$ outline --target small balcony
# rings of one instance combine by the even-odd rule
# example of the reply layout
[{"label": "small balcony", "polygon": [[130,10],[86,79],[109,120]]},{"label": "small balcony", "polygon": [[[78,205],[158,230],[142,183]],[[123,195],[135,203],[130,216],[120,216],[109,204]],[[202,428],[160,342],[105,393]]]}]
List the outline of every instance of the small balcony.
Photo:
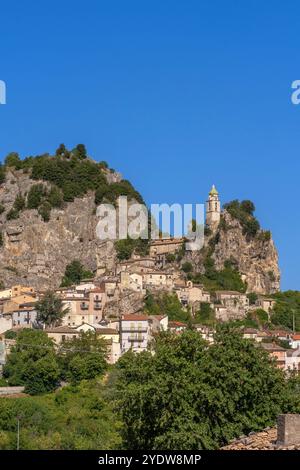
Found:
[{"label": "small balcony", "polygon": [[131,342],[143,342],[145,338],[143,337],[145,336],[136,336],[132,337],[128,337],[128,341]]},{"label": "small balcony", "polygon": [[121,329],[121,331],[125,333],[140,333],[145,332],[145,334],[148,330],[148,328],[137,328],[139,327],[133,328],[128,327],[126,328],[127,327]]},{"label": "small balcony", "polygon": [[86,304],[80,304],[81,311],[82,310],[88,310],[89,306]]}]

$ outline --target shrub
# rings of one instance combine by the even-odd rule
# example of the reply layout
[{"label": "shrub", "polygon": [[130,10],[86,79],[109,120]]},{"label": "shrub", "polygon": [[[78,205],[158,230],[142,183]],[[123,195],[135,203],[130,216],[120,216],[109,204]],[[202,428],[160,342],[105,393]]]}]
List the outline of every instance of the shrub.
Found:
[{"label": "shrub", "polygon": [[19,213],[15,208],[11,208],[13,209],[10,209],[6,215],[7,220],[11,220],[16,219],[19,217]]},{"label": "shrub", "polygon": [[24,209],[26,204],[25,199],[20,192],[16,197],[14,203],[14,210],[15,208],[18,212],[23,210]]},{"label": "shrub", "polygon": [[31,187],[27,196],[27,208],[30,209],[37,209],[40,205],[45,194],[45,188],[43,184],[36,184],[32,186]]},{"label": "shrub", "polygon": [[181,267],[181,268],[185,273],[189,273],[193,271],[193,267],[192,263],[187,261],[188,262],[183,263]]},{"label": "shrub", "polygon": [[176,255],[173,253],[168,253],[166,256],[166,261],[169,263],[175,262],[176,260]]}]

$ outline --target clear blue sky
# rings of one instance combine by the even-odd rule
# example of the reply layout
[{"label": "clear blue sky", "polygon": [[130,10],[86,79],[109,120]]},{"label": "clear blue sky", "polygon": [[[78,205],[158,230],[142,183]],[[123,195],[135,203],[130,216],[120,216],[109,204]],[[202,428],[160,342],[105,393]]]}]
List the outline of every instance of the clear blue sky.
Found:
[{"label": "clear blue sky", "polygon": [[62,142],[71,147],[78,143],[85,143],[90,155],[100,160],[106,160],[134,184],[148,202],[203,202],[211,184],[216,183],[223,202],[236,198],[249,198],[256,204],[258,217],[263,227],[271,229],[280,255],[283,289],[300,289],[299,202],[300,198],[299,169],[300,106],[291,105],[291,82],[300,78],[299,32],[300,28],[300,3],[296,1],[219,1],[133,0],[39,1],[13,1],[1,3],[0,58],[0,79],[7,82],[7,105],[0,107],[0,154],[2,159],[9,151],[17,151],[23,156],[53,151]]}]

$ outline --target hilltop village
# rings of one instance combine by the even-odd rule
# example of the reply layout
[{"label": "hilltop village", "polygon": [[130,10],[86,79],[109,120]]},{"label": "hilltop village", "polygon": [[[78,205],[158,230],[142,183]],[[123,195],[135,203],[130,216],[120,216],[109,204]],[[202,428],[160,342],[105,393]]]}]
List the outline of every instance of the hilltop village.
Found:
[{"label": "hilltop village", "polygon": [[[36,304],[45,295],[45,291],[36,289],[32,286],[14,285],[0,292],[0,334],[2,338],[2,365],[13,341],[5,338],[7,331],[18,331],[24,328],[41,328],[59,345],[69,339],[76,338],[83,332],[92,331],[105,340],[108,347],[108,361],[113,364],[129,349],[139,352],[147,349],[152,338],[159,330],[169,330],[179,333],[187,328],[189,322],[172,319],[162,312],[150,315],[145,306],[149,298],[166,294],[177,300],[183,312],[188,312],[193,326],[208,342],[212,342],[216,324],[229,321],[237,321],[243,319],[252,312],[261,311],[269,319],[276,300],[272,296],[229,290],[207,290],[203,284],[193,281],[186,273],[171,262],[177,254],[183,251],[185,242],[184,238],[161,238],[150,243],[149,255],[145,256],[133,254],[130,259],[117,262],[113,273],[93,279],[82,279],[78,284],[55,289],[55,294],[62,302],[65,313],[60,321],[48,326],[38,320]],[[276,358],[279,368],[300,368],[300,354],[297,349],[300,345],[300,336],[290,331],[285,331],[245,328],[243,337],[254,339]],[[221,205],[218,192],[213,185],[206,203],[206,229],[212,238],[220,223],[221,217]],[[213,320],[202,324],[197,321],[197,312],[208,312]],[[276,342],[277,339],[286,341],[292,349],[286,350]]]}]

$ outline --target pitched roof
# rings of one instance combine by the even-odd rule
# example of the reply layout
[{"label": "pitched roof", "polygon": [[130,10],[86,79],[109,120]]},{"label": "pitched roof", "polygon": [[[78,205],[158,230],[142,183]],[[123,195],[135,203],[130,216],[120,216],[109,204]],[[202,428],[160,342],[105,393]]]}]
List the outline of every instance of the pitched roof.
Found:
[{"label": "pitched roof", "polygon": [[61,327],[57,327],[46,329],[45,330],[46,333],[57,333],[68,334],[66,333],[75,334],[79,334],[80,332],[74,328],[73,328],[66,326],[59,326]]},{"label": "pitched roof", "polygon": [[110,328],[97,328],[96,331],[98,335],[119,335],[119,333],[116,329]]},{"label": "pitched roof", "polygon": [[147,321],[149,320],[149,316],[144,315],[132,314],[125,314],[124,316],[123,314],[122,320],[127,321]]},{"label": "pitched roof", "polygon": [[188,326],[184,323],[179,321],[169,321],[169,324],[168,322],[169,327],[185,327]]}]

